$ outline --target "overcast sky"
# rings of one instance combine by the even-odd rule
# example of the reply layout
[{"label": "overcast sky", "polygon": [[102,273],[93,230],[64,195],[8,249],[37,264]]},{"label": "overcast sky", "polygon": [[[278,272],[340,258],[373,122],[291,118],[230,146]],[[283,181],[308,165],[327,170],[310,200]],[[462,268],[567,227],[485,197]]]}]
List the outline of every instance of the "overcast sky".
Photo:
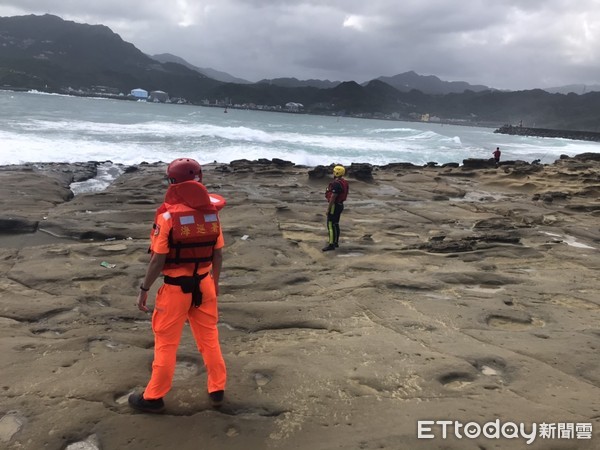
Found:
[{"label": "overcast sky", "polygon": [[526,89],[576,84],[600,84],[600,0],[111,0],[93,1],[71,0],[0,0],[0,16],[50,13],[75,22],[105,25],[147,54],[172,53],[199,67],[209,67],[251,81],[267,78],[290,77],[364,82],[380,76],[390,76],[412,70],[422,75],[435,75],[446,81],[465,81],[501,89]]}]

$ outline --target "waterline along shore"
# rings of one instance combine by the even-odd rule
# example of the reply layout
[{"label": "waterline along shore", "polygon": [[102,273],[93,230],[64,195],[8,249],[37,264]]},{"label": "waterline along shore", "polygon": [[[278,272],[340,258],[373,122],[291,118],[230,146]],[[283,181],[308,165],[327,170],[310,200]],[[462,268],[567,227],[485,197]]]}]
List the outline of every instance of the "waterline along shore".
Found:
[{"label": "waterline along shore", "polygon": [[[164,195],[164,163],[129,165],[105,191],[73,194],[68,186],[94,176],[95,163],[0,165],[0,269],[2,378],[0,442],[4,448],[67,448],[70,444],[103,449],[198,448],[199,443],[214,450],[372,448],[406,449],[525,448],[597,449],[600,441],[598,347],[600,343],[600,251],[600,153],[559,158],[552,164],[509,163],[499,167],[388,165],[347,167],[350,192],[342,218],[340,248],[330,252],[320,251],[327,239],[324,191],[331,178],[328,166],[312,168],[270,160],[204,165],[204,181],[210,191],[228,200],[220,215],[226,241],[220,289],[220,336],[229,374],[225,402],[220,411],[212,410],[205,388],[205,372],[188,327],[179,349],[173,388],[165,397],[166,413],[158,417],[135,413],[126,405],[129,393],[143,389],[152,367],[153,341],[150,318],[133,304],[148,260],[148,239],[154,212]],[[504,426],[497,437],[468,426],[468,436],[450,432],[442,439],[440,420],[483,427],[500,419],[524,430],[507,439]],[[549,424],[572,433],[547,433]]]}]

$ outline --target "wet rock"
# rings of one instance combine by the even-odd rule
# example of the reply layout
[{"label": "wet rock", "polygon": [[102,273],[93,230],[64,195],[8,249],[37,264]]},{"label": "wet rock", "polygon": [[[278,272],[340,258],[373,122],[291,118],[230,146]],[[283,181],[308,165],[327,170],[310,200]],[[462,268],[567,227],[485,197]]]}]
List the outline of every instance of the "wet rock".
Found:
[{"label": "wet rock", "polygon": [[469,158],[464,160],[463,161],[463,168],[468,169],[476,169],[493,168],[497,166],[493,158],[491,159],[487,159]]},{"label": "wet rock", "polygon": [[347,172],[349,176],[357,180],[367,182],[373,182],[373,166],[369,164],[359,163],[352,163]]},{"label": "wet rock", "polygon": [[319,165],[308,171],[308,175],[309,179],[310,179],[316,180],[321,179],[332,176],[331,175],[331,168],[325,166]]},{"label": "wet rock", "polygon": [[39,222],[22,218],[14,218],[11,217],[7,218],[0,218],[0,234],[12,234],[31,233],[35,232],[38,227]]},{"label": "wet rock", "polygon": [[537,164],[520,163],[522,164],[517,164],[511,167],[503,165],[505,172],[514,176],[526,176],[535,173],[540,172],[544,170],[544,166]]},{"label": "wet rock", "polygon": [[279,167],[293,167],[295,164],[293,162],[280,159],[276,158],[273,158],[272,161],[273,164]]},{"label": "wet rock", "polygon": [[412,163],[400,162],[398,163],[390,163],[383,166],[380,166],[380,169],[385,170],[407,169],[409,169],[415,168],[419,167]]},{"label": "wet rock", "polygon": [[556,192],[547,192],[535,194],[532,199],[535,201],[541,200],[547,203],[551,203],[555,200],[566,200],[570,198],[570,194],[564,192],[560,192],[554,191]]},{"label": "wet rock", "polygon": [[506,218],[499,218],[491,218],[480,220],[475,222],[473,226],[474,229],[514,229],[515,227],[514,222],[513,222]]}]

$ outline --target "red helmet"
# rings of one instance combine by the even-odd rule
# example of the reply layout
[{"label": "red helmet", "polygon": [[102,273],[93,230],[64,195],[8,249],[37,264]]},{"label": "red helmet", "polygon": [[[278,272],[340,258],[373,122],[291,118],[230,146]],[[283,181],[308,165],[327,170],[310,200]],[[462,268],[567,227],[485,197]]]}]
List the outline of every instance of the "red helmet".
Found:
[{"label": "red helmet", "polygon": [[186,181],[195,180],[202,182],[202,172],[201,165],[196,161],[189,158],[180,158],[171,162],[168,166],[166,172],[168,180],[172,184],[178,183]]}]

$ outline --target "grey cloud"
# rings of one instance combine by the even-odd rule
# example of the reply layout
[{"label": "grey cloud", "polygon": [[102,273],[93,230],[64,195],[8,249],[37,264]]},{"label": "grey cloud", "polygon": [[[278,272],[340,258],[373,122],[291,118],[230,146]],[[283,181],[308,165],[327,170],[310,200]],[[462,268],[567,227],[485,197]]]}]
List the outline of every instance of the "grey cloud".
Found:
[{"label": "grey cloud", "polygon": [[393,75],[409,70],[450,80],[460,80],[502,88],[519,89],[563,84],[596,82],[599,73],[600,31],[595,25],[600,19],[600,6],[597,0],[581,0],[574,4],[569,0],[498,0],[494,2],[439,0],[404,0],[329,0],[206,0],[201,2],[161,0],[105,0],[101,2],[83,2],[76,0],[3,0],[0,6],[0,15],[53,13],[71,21],[105,24],[146,53],[173,53],[198,66],[215,68],[252,81],[282,76],[366,81],[381,75]]}]

